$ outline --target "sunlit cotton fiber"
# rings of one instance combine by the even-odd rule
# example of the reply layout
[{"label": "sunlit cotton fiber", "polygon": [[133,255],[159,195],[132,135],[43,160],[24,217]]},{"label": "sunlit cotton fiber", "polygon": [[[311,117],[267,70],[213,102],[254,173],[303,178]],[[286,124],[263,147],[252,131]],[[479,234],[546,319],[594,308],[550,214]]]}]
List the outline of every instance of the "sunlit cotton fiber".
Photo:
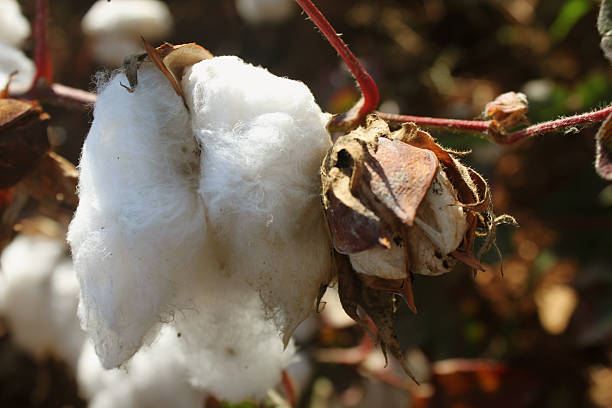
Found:
[{"label": "sunlit cotton fiber", "polygon": [[251,66],[234,57],[218,57],[197,63],[183,74],[182,85],[189,111],[157,68],[145,61],[138,71],[138,84],[132,94],[120,85],[129,83],[122,72],[101,87],[94,113],[94,121],[81,154],[79,190],[80,202],[68,235],[81,287],[80,317],[104,366],[115,367],[129,359],[143,344],[152,342],[160,326],[172,325],[181,336],[177,341],[186,357],[191,382],[201,390],[235,402],[248,397],[259,398],[280,381],[280,372],[289,362],[294,351],[289,339],[296,326],[312,312],[320,286],[329,280],[332,267],[330,244],[319,202],[319,166],[330,142],[325,126],[329,115],[323,114],[305,84],[275,76],[261,68]]}]

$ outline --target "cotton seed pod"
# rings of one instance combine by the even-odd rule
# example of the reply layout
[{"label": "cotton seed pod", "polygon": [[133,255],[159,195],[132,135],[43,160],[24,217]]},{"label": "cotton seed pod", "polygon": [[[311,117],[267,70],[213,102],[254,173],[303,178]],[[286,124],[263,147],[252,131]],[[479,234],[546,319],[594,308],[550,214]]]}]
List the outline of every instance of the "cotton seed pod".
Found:
[{"label": "cotton seed pod", "polygon": [[385,122],[372,115],[366,120],[366,125],[338,138],[324,160],[322,168],[322,199],[336,254],[340,297],[347,314],[362,324],[367,325],[358,311],[362,308],[376,324],[384,351],[387,348],[402,362],[401,353],[393,325],[394,293],[403,296],[411,309],[416,312],[412,290],[411,274],[438,275],[449,272],[457,261],[462,261],[475,268],[481,267],[472,253],[478,213],[490,211],[487,185],[478,174],[462,165],[450,154],[435,143],[429,134],[420,130],[413,124],[404,125],[399,131],[391,132]]},{"label": "cotton seed pod", "polygon": [[280,380],[280,373],[294,353],[289,339],[296,326],[312,312],[321,286],[330,281],[332,269],[331,246],[320,206],[318,184],[320,163],[331,143],[325,127],[330,115],[323,114],[305,84],[272,75],[264,69],[248,65],[236,57],[201,58],[198,63],[187,58],[167,58],[180,50],[166,46],[149,52],[147,57],[133,62],[101,88],[94,111],[94,121],[85,142],[80,163],[79,204],[68,235],[81,288],[80,317],[105,368],[120,365],[158,334],[159,327],[169,323],[182,335],[179,342],[188,362],[192,383],[221,398],[236,401],[247,397],[259,398]]},{"label": "cotton seed pod", "polygon": [[6,98],[0,98],[0,188],[4,189],[12,186],[18,182],[37,167],[41,159],[47,152],[50,146],[47,137],[47,126],[50,116],[44,112],[38,103]]}]

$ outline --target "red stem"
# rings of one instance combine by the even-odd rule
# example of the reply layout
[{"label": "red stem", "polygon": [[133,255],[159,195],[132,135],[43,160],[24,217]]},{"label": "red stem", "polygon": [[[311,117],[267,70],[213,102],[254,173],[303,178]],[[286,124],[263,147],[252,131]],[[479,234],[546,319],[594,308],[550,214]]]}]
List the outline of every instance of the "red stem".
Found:
[{"label": "red stem", "polygon": [[378,106],[379,98],[379,92],[376,84],[372,78],[348,47],[336,32],[328,21],[324,16],[312,2],[311,0],[295,0],[299,5],[307,14],[321,31],[328,41],[335,49],[353,74],[357,81],[362,92],[364,101],[359,111],[359,117],[364,117],[371,112]]},{"label": "red stem", "polygon": [[519,131],[508,133],[501,129],[496,121],[492,120],[486,121],[479,121],[448,119],[392,114],[380,112],[375,112],[379,117],[391,123],[400,123],[413,122],[418,125],[429,128],[437,128],[489,134],[496,143],[505,145],[512,144],[521,140],[541,134],[579,125],[587,125],[605,120],[612,112],[612,105],[600,110],[586,113],[533,125]]},{"label": "red stem", "polygon": [[295,407],[297,404],[297,394],[294,382],[289,373],[285,370],[282,370],[282,376],[281,383],[284,390],[287,401],[291,407]]},{"label": "red stem", "polygon": [[41,78],[44,78],[48,84],[52,84],[53,72],[49,48],[47,24],[49,11],[49,7],[48,0],[36,0],[35,34],[35,57],[36,73],[32,87],[36,86]]},{"label": "red stem", "polygon": [[603,109],[578,115],[533,125],[521,130],[509,134],[506,138],[498,142],[501,144],[511,144],[516,142],[536,135],[579,125],[588,124],[605,120],[612,113],[612,105]]}]

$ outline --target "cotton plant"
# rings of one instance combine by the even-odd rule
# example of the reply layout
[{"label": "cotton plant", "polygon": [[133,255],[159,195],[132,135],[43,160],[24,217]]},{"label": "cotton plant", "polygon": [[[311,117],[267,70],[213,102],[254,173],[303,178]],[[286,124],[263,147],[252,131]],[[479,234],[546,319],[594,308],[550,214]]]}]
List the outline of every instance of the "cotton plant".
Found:
[{"label": "cotton plant", "polygon": [[171,32],[173,25],[173,17],[165,2],[157,0],[114,0],[110,2],[106,0],[97,0],[83,17],[81,24],[83,33],[91,39],[94,59],[100,63],[116,67],[121,65],[124,57],[142,50],[141,36],[151,41],[166,37]]},{"label": "cotton plant", "polygon": [[[15,94],[19,94],[28,90],[33,80],[35,71],[33,62],[19,49],[30,34],[30,25],[27,19],[23,15],[19,3],[15,0],[0,0],[0,89],[4,89],[10,80],[9,91]],[[11,79],[12,73],[17,74]]]},{"label": "cotton plant", "polygon": [[[402,296],[415,312],[411,274],[438,275],[449,272],[458,261],[478,270],[482,267],[472,252],[477,228],[489,237],[483,248],[491,247],[497,221],[491,210],[489,189],[481,175],[462,165],[455,154],[438,146],[430,135],[409,123],[394,131],[378,116],[367,116],[377,106],[378,93],[368,73],[353,70],[367,97],[344,115],[331,116],[320,109],[306,84],[275,75],[232,56],[214,56],[195,44],[151,46],[144,42],[147,53],[126,59],[124,67],[99,83],[93,123],[84,144],[80,162],[79,205],[67,234],[81,288],[79,315],[104,369],[122,366],[169,327],[177,332],[177,343],[186,359],[190,382],[200,390],[226,400],[261,399],[269,388],[277,384],[294,351],[290,339],[296,327],[314,311],[327,286],[336,281],[341,305],[350,318],[375,331],[384,351],[390,350],[408,374],[393,325],[396,296]],[[354,68],[358,62],[336,36],[333,45]],[[297,1],[311,17],[323,21],[310,1]],[[333,29],[320,26],[329,39]]]}]

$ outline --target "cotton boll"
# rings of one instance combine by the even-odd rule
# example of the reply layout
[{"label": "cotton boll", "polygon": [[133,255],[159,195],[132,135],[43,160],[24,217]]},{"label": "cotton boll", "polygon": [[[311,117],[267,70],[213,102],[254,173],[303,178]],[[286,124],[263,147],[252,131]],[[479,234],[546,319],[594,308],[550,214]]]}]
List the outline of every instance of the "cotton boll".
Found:
[{"label": "cotton boll", "polygon": [[[27,19],[23,15],[19,3],[14,0],[0,0],[0,42],[16,47],[20,47],[24,40],[30,36],[30,25]],[[4,51],[0,51],[0,55],[4,53]]]},{"label": "cotton boll", "polygon": [[185,360],[178,345],[179,338],[176,331],[167,325],[160,333],[159,338],[149,347],[144,347],[128,362],[124,368],[108,370],[104,370],[100,364],[91,345],[87,345],[83,350],[77,376],[82,395],[90,400],[89,407],[94,408],[116,407],[135,408],[178,407],[191,408],[201,407],[204,397],[204,393],[198,390],[190,384]]},{"label": "cotton boll", "polygon": [[100,91],[94,111],[94,120],[84,145],[81,159],[79,187],[80,203],[70,227],[68,235],[81,288],[80,316],[82,324],[94,342],[97,353],[105,367],[115,367],[130,357],[141,345],[145,336],[160,320],[160,315],[182,306],[173,296],[181,285],[189,285],[184,272],[194,269],[195,254],[201,249],[206,232],[206,223],[203,205],[197,191],[199,175],[199,148],[190,129],[189,114],[165,77],[150,63],[144,63],[138,72],[138,85],[132,94],[120,85],[129,83],[122,73],[116,76]]},{"label": "cotton boll", "polygon": [[293,0],[235,0],[236,9],[241,18],[251,24],[274,23],[278,23],[287,20],[295,13],[296,9],[295,4]]},{"label": "cotton boll", "polygon": [[321,284],[327,283],[332,269],[330,245],[319,197],[319,167],[331,141],[325,127],[329,117],[321,111],[307,87],[302,83],[274,76],[265,69],[246,64],[236,57],[219,57],[199,62],[186,71],[182,84],[192,116],[193,131],[203,147],[199,191],[207,209],[209,231],[218,241],[218,257],[228,275],[240,277],[259,292],[264,304],[266,315],[272,318],[287,340],[297,325],[311,312]]},{"label": "cotton boll", "polygon": [[11,81],[9,88],[10,93],[15,94],[25,93],[29,88],[33,80],[35,72],[35,68],[33,62],[20,50],[10,45],[0,42],[0,89],[4,89],[10,77],[11,73],[16,72],[18,73]]},{"label": "cotton boll", "polygon": [[165,2],[154,0],[114,0],[110,2],[106,0],[97,0],[82,19],[82,31],[93,40],[92,46],[94,57],[97,61],[114,66],[120,65],[124,57],[142,49],[141,36],[150,41],[162,39],[171,32],[173,24],[173,18]]},{"label": "cotton boll", "polygon": [[70,261],[64,256],[64,244],[59,241],[40,236],[30,236],[20,235],[3,252],[1,259],[4,293],[1,313],[5,316],[16,344],[37,357],[53,356],[64,361],[71,367],[75,367],[85,335],[80,328],[76,314],[78,298],[78,284]]}]

